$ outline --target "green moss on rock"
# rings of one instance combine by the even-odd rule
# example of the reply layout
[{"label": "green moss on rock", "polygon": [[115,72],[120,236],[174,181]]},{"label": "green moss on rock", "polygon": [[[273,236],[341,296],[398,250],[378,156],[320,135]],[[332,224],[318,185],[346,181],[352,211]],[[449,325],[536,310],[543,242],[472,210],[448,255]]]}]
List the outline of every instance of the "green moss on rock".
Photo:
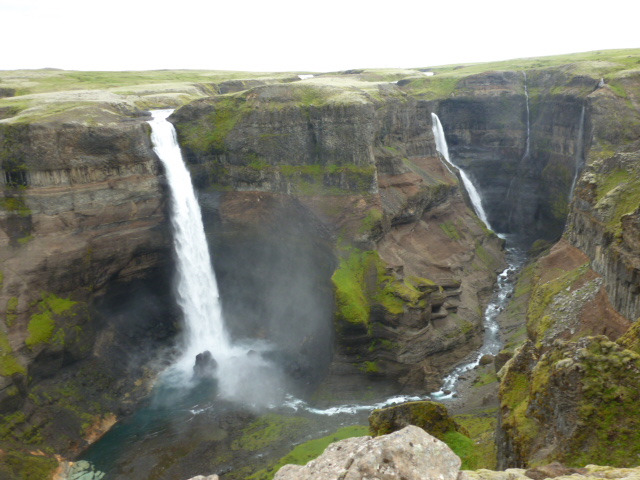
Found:
[{"label": "green moss on rock", "polygon": [[601,174],[596,177],[597,184],[596,209],[604,213],[605,217],[605,230],[617,237],[621,236],[622,228],[621,220],[624,215],[634,212],[640,205],[640,179],[638,176],[638,171],[632,171],[625,169],[617,169],[605,174]]},{"label": "green moss on rock", "polygon": [[0,208],[12,214],[24,217],[31,215],[31,211],[25,201],[24,197],[20,195],[14,195],[12,196],[6,196],[0,199]]},{"label": "green moss on rock", "polygon": [[9,298],[7,302],[6,309],[6,323],[7,327],[12,327],[17,319],[17,310],[19,302],[19,298],[14,296]]},{"label": "green moss on rock", "polygon": [[448,221],[438,225],[444,232],[447,236],[453,240],[457,241],[461,240],[462,237],[460,233],[457,229],[454,223],[450,221]]},{"label": "green moss on rock", "polygon": [[385,435],[402,429],[409,425],[414,425],[421,428],[431,435],[445,442],[462,459],[462,468],[468,469],[477,468],[479,461],[479,455],[476,449],[474,441],[470,438],[468,430],[453,419],[443,405],[435,402],[425,401],[417,401],[403,404],[373,411],[369,417],[370,433],[373,436]]},{"label": "green moss on rock", "polygon": [[413,276],[403,279],[398,279],[388,268],[386,264],[380,257],[377,251],[364,251],[354,248],[343,249],[339,265],[332,277],[336,299],[336,315],[339,320],[351,323],[368,325],[369,321],[371,306],[375,304],[383,306],[386,311],[394,316],[404,313],[406,307],[422,308],[426,307],[426,298],[429,292],[433,291],[438,288],[432,281],[419,277]]},{"label": "green moss on rock", "polygon": [[497,450],[496,446],[495,435],[497,424],[497,409],[494,409],[482,411],[472,414],[460,414],[454,416],[454,420],[459,424],[466,428],[469,433],[469,438],[474,442],[474,449],[468,457],[475,460],[475,465],[469,467],[469,469],[484,469],[497,470]]},{"label": "green moss on rock", "polygon": [[272,444],[283,440],[294,435],[294,433],[302,431],[310,424],[310,420],[300,417],[295,417],[273,414],[267,414],[260,417],[243,430],[242,435],[232,443],[231,448],[235,450],[255,451],[267,448]]},{"label": "green moss on rock", "polygon": [[196,122],[182,123],[178,125],[181,140],[181,144],[193,151],[202,154],[220,154],[226,151],[225,139],[242,118],[249,110],[245,99],[242,95],[217,96],[212,102],[214,107],[211,113],[200,117]]},{"label": "green moss on rock", "polygon": [[12,450],[3,454],[2,462],[0,464],[0,477],[9,480],[38,479],[46,479],[51,477],[58,464],[57,459],[47,456],[34,454],[30,452]]},{"label": "green moss on rock", "polygon": [[452,431],[458,432],[468,436],[468,432],[450,416],[446,408],[441,404],[429,401],[417,401],[380,409],[374,410],[369,417],[370,433],[373,436],[385,435],[400,430],[409,425],[418,426],[430,434],[442,440],[445,433]]},{"label": "green moss on rock", "polygon": [[341,258],[338,269],[333,273],[332,280],[335,290],[337,311],[336,312],[338,319],[351,323],[355,323],[368,324],[370,311],[370,307],[365,280],[365,270],[370,262],[370,258],[374,252],[364,252],[353,249]]},{"label": "green moss on rock", "polygon": [[[554,322],[553,314],[547,310],[550,305],[559,298],[560,295],[570,295],[573,287],[577,280],[585,274],[589,267],[589,264],[584,264],[579,267],[558,276],[544,283],[534,281],[527,313],[527,329],[530,337],[536,342],[537,346],[541,344],[545,337],[546,332],[553,326]],[[516,291],[517,294],[521,292]]]},{"label": "green moss on rock", "polygon": [[331,434],[320,438],[308,441],[296,446],[292,451],[268,467],[251,475],[247,478],[251,480],[271,480],[279,469],[283,466],[288,464],[303,465],[316,458],[323,453],[326,448],[332,443],[349,438],[356,437],[367,436],[370,429],[366,426],[357,425],[353,426],[343,427]]},{"label": "green moss on rock", "polygon": [[28,325],[28,336],[24,343],[29,347],[33,348],[43,343],[46,343],[53,339],[59,343],[64,342],[64,331],[59,331],[54,337],[54,331],[56,328],[56,317],[60,317],[69,314],[74,314],[70,310],[78,303],[69,299],[64,299],[50,293],[45,295],[44,293],[36,308],[40,311],[32,315]]},{"label": "green moss on rock", "polygon": [[370,192],[375,180],[375,166],[341,165],[314,165],[283,165],[271,167],[275,170],[279,171],[282,175],[293,188],[296,193],[307,195],[342,195],[365,194]]},{"label": "green moss on rock", "polygon": [[557,341],[542,354],[529,343],[505,367],[500,389],[501,397],[502,427],[507,434],[517,462],[530,465],[559,461],[567,465],[579,467],[591,463],[626,467],[635,465],[640,451],[640,354],[634,350],[638,348],[637,331],[621,338],[620,342],[613,342],[603,336],[585,337],[575,342]]},{"label": "green moss on rock", "polygon": [[0,376],[10,376],[17,373],[22,374],[26,374],[26,369],[18,362],[12,349],[6,334],[0,329]]}]

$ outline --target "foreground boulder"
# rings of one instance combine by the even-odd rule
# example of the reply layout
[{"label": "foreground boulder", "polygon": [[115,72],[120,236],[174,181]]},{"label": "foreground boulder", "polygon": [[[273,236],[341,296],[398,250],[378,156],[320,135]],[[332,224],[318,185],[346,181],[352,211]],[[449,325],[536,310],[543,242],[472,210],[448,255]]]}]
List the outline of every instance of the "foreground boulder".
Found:
[{"label": "foreground boulder", "polygon": [[350,438],[331,444],[321,456],[304,466],[286,465],[276,473],[274,480],[352,480],[370,478],[382,480],[402,478],[406,480],[422,480],[427,479],[456,480],[460,469],[461,461],[446,444],[417,427],[409,426],[399,431],[377,438],[367,437]]}]

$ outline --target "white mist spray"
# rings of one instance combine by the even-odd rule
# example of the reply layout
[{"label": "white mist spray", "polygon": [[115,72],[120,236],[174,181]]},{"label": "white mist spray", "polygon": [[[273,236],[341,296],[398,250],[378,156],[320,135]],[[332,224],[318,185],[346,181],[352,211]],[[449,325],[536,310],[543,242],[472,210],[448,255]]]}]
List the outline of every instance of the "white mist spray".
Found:
[{"label": "white mist spray", "polygon": [[[171,194],[171,221],[173,226],[177,273],[176,286],[178,303],[183,312],[185,329],[183,351],[170,373],[172,379],[191,380],[196,356],[208,350],[217,364],[215,371],[223,396],[255,403],[270,396],[257,398],[265,393],[262,383],[276,384],[273,370],[259,355],[260,345],[243,346],[232,343],[224,324],[217,285],[212,266],[203,226],[200,208],[193,189],[189,172],[184,164],[173,125],[166,120],[173,110],[160,110],[153,112],[153,119],[149,123],[152,129],[151,139],[156,153],[164,165]],[[261,377],[257,380],[246,376],[256,374]]]},{"label": "white mist spray", "polygon": [[[473,207],[476,214],[485,224],[490,230],[491,228],[482,204],[481,198],[479,193],[463,169],[457,167],[460,173],[460,176],[471,201]],[[449,167],[452,163],[449,156],[448,147],[443,128],[439,119],[435,113],[432,113],[432,129],[436,144],[436,149],[442,156],[444,160],[443,163],[451,173],[453,173]]]}]

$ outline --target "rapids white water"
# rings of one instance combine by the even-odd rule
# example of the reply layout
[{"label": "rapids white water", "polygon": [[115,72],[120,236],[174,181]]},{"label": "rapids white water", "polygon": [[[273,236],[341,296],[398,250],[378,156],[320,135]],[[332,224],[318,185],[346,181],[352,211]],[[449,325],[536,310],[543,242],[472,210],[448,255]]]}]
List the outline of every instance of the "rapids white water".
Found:
[{"label": "rapids white water", "polygon": [[514,276],[522,267],[526,258],[523,248],[511,247],[506,249],[506,259],[509,266],[497,276],[497,284],[490,302],[485,311],[483,324],[485,328],[483,346],[452,370],[450,374],[444,378],[441,389],[437,392],[432,393],[431,397],[436,400],[448,399],[455,395],[455,387],[461,376],[479,366],[481,358],[486,354],[495,356],[502,348],[499,334],[500,327],[497,318],[507,305],[515,287],[514,282]]},{"label": "rapids white water", "polygon": [[[463,169],[456,165],[459,171],[464,186],[468,194],[476,215],[484,222],[487,228],[491,229],[486,213],[482,205],[482,201],[479,193]],[[454,174],[449,165],[454,165],[450,159],[447,142],[442,125],[438,117],[435,113],[431,113],[432,117],[432,129],[436,144],[436,150],[440,153],[443,158],[443,163],[450,172]]]},{"label": "rapids white water", "polygon": [[174,233],[174,245],[176,261],[176,280],[177,300],[184,317],[184,329],[182,351],[174,365],[166,372],[165,381],[184,384],[191,382],[196,355],[208,350],[217,363],[216,373],[221,395],[233,399],[255,403],[272,400],[270,393],[278,383],[278,372],[258,354],[267,347],[261,344],[243,345],[232,342],[225,328],[217,285],[205,236],[201,212],[191,181],[191,177],[184,163],[173,125],[166,120],[173,110],[159,110],[152,112],[153,118],[150,122],[154,150],[164,165],[171,196],[171,221]]}]

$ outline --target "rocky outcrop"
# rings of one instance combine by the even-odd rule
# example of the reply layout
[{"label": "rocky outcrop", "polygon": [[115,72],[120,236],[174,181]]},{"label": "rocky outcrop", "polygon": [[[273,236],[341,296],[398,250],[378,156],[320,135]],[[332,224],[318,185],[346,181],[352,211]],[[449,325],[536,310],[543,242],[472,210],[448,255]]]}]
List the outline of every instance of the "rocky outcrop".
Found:
[{"label": "rocky outcrop", "polygon": [[377,438],[365,437],[347,439],[330,445],[319,458],[310,462],[306,466],[286,465],[276,473],[274,480],[317,480],[321,479],[332,480],[344,479],[353,480],[365,478],[377,478],[381,479],[404,478],[408,480],[417,480],[427,478],[436,478],[453,480],[457,478],[460,466],[460,459],[449,448],[446,444],[431,436],[418,427],[409,426],[397,432]]},{"label": "rocky outcrop", "polygon": [[468,437],[468,432],[451,417],[444,405],[430,401],[406,402],[400,405],[374,410],[369,417],[370,431],[373,436],[385,435],[403,429],[410,425],[417,426],[440,440],[445,441],[445,434],[452,432],[458,432]]},{"label": "rocky outcrop", "polygon": [[[617,445],[630,441],[619,429],[619,424],[603,412],[621,406],[619,422],[633,422],[636,415],[631,406],[640,391],[635,383],[634,344],[628,332],[630,322],[614,309],[609,301],[602,278],[589,268],[589,257],[563,239],[552,248],[550,253],[538,261],[533,274],[527,311],[527,340],[501,370],[499,426],[497,438],[499,455],[498,464],[499,468],[531,466],[555,460],[577,467],[588,462],[622,465],[629,465],[635,454],[618,450]],[[611,397],[607,385],[619,385],[625,395]],[[622,411],[627,411],[631,417],[626,418]]]},{"label": "rocky outcrop", "polygon": [[523,346],[514,358],[503,368],[501,388],[501,422],[502,432],[499,436],[499,468],[514,465],[537,465],[554,460],[575,466],[596,463],[623,466],[636,465],[638,451],[635,446],[638,393],[640,389],[637,380],[638,362],[637,345],[630,349],[600,336],[583,338],[573,342],[558,341],[547,351],[541,352],[528,343]]}]

